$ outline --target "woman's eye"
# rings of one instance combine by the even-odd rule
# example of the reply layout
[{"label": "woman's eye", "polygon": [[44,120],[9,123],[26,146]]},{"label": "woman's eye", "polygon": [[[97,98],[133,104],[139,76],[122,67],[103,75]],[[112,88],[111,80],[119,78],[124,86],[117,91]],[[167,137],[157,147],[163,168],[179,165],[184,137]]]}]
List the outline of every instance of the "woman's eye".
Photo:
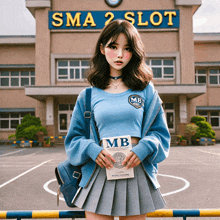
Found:
[{"label": "woman's eye", "polygon": [[128,51],[129,51],[130,53],[131,49],[130,47],[124,49]]},{"label": "woman's eye", "polygon": [[109,47],[111,48],[109,49],[114,49],[112,50],[117,49],[117,47],[113,45]]}]

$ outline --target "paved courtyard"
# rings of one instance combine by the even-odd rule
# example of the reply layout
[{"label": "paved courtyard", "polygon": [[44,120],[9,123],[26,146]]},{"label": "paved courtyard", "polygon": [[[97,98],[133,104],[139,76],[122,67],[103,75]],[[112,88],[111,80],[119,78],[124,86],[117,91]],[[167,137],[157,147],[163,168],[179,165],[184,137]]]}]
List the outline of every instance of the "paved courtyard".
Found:
[{"label": "paved courtyard", "polygon": [[[58,186],[55,180],[54,169],[60,162],[66,159],[65,151],[63,147],[52,148],[41,148],[37,147],[29,148],[15,148],[11,146],[0,146],[0,210],[73,210],[66,206],[65,202],[61,198],[59,207],[56,204],[56,194]],[[212,146],[203,146],[185,147],[179,146],[171,147],[170,155],[168,159],[163,162],[159,165],[159,173],[158,178],[161,185],[161,191],[167,203],[166,209],[213,209],[220,208],[220,180],[219,176],[220,172],[220,144]],[[181,219],[179,218],[156,218],[159,219]],[[220,218],[201,218],[203,219],[220,219]],[[186,218],[190,220],[195,218]]]}]

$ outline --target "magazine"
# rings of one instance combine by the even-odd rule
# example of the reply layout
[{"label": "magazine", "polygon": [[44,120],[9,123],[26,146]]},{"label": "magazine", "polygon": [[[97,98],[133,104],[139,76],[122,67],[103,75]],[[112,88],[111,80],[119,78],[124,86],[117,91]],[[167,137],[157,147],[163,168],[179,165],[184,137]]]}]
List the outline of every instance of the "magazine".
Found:
[{"label": "magazine", "polygon": [[134,176],[134,170],[133,168],[125,169],[125,166],[122,165],[122,163],[128,154],[129,154],[131,149],[132,149],[131,138],[129,135],[127,136],[121,136],[105,138],[103,140],[103,147],[106,151],[112,155],[116,162],[114,163],[113,164],[113,168],[109,169],[106,169],[107,179],[108,180],[122,179],[129,178],[133,178]]}]

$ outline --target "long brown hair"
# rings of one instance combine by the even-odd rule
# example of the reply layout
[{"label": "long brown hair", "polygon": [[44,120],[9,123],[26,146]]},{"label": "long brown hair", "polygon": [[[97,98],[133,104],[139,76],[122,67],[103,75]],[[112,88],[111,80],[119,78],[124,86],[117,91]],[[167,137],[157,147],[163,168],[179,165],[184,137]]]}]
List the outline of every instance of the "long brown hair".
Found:
[{"label": "long brown hair", "polygon": [[110,78],[110,68],[108,63],[106,60],[105,55],[101,54],[100,47],[101,44],[104,48],[111,39],[111,43],[115,42],[120,34],[123,33],[127,38],[128,44],[132,53],[131,59],[127,65],[122,69],[122,80],[127,87],[133,90],[143,90],[149,82],[153,77],[152,71],[149,67],[145,62],[146,56],[145,58],[144,46],[139,34],[135,27],[132,24],[125,20],[114,20],[104,27],[101,33],[96,45],[95,52],[90,62],[90,69],[88,72],[87,78],[90,84],[101,89],[106,89],[109,84]]}]

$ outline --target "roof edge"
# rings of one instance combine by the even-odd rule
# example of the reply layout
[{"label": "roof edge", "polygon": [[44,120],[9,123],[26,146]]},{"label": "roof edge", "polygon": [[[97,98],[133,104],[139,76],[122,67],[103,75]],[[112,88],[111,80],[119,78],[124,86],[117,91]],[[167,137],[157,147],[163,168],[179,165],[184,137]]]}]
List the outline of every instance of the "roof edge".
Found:
[{"label": "roof edge", "polygon": [[220,42],[220,33],[218,32],[214,32],[212,33],[194,33],[194,42],[197,43],[205,43],[216,42]]},{"label": "roof edge", "polygon": [[29,45],[31,44],[35,45],[36,41],[35,35],[0,35],[0,45],[8,45],[21,44],[25,44]]},{"label": "roof edge", "polygon": [[34,17],[35,17],[35,12],[36,8],[50,8],[51,6],[51,0],[26,0],[26,6],[30,12],[31,12]]}]

